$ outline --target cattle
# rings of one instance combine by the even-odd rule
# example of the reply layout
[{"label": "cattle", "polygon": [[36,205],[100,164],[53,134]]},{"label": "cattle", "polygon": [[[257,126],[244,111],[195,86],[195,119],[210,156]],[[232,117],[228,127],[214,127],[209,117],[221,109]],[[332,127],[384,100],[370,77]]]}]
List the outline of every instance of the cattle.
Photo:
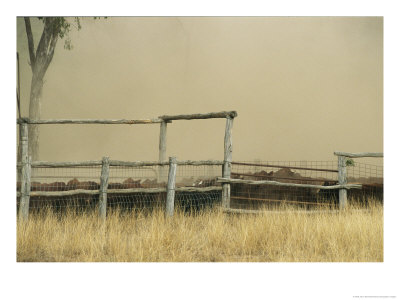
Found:
[{"label": "cattle", "polygon": [[[310,208],[322,205],[329,205],[337,206],[339,201],[338,197],[339,193],[339,189],[325,189],[294,187],[286,187],[271,185],[251,185],[239,183],[235,183],[231,185],[231,207],[236,208],[257,208],[262,206],[273,207],[279,206],[283,204],[293,203]],[[258,172],[241,174],[233,173],[232,178],[252,180],[263,180],[280,182],[285,183],[308,184],[326,186],[338,185],[337,180],[333,180],[322,178],[317,178],[305,177],[288,168],[282,168],[275,172],[267,172],[263,170]],[[369,199],[373,198],[382,201],[383,199],[383,182],[382,178],[362,178],[357,182],[351,177],[347,180],[351,183],[356,183],[362,184],[362,189],[352,189],[348,190],[348,199],[355,202],[367,203]]]}]

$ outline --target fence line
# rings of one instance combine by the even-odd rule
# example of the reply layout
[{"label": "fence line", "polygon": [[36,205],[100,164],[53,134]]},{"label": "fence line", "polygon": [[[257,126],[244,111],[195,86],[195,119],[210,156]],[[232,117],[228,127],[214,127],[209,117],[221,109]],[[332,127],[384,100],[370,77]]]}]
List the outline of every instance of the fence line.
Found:
[{"label": "fence line", "polygon": [[[99,217],[104,219],[106,217],[107,203],[107,195],[112,194],[131,194],[135,193],[154,194],[167,192],[167,200],[166,213],[169,217],[173,215],[175,198],[175,192],[192,192],[203,193],[214,191],[221,191],[223,187],[217,186],[208,186],[204,187],[190,186],[182,186],[176,187],[175,183],[176,179],[176,166],[223,166],[223,161],[212,160],[202,161],[197,161],[189,160],[179,161],[174,158],[170,158],[169,167],[170,173],[168,177],[168,182],[166,187],[144,188],[123,188],[119,189],[113,188],[109,189],[110,166],[131,167],[153,166],[166,165],[165,163],[155,162],[132,162],[111,160],[107,157],[103,157],[102,161],[68,162],[31,162],[19,164],[25,172],[22,178],[23,182],[21,186],[21,192],[17,192],[17,197],[21,197],[20,210],[20,218],[27,220],[29,211],[29,197],[58,197],[80,195],[99,195]],[[61,167],[74,167],[99,166],[99,162],[101,162],[102,167],[100,179],[100,183],[96,190],[80,188],[71,190],[51,191],[30,191],[30,186],[31,174],[26,172],[32,167],[35,168],[48,167],[52,168]]]}]

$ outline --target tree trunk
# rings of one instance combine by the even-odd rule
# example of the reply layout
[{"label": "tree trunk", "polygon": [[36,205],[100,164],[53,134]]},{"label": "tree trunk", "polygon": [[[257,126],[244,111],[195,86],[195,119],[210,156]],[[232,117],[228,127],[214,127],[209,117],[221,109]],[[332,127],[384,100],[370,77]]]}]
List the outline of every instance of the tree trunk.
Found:
[{"label": "tree trunk", "polygon": [[[41,115],[41,102],[43,86],[43,78],[40,78],[37,74],[33,74],[31,84],[30,100],[29,113],[29,119],[40,119]],[[28,133],[29,139],[28,150],[29,148],[29,157],[30,155],[33,162],[39,160],[39,125],[30,124]]]},{"label": "tree trunk", "polygon": [[[52,60],[57,42],[61,24],[59,18],[48,17],[44,19],[44,27],[43,32],[35,53],[34,46],[34,41],[29,17],[24,17],[25,21],[30,59],[30,63],[32,71],[32,75],[29,110],[29,119],[38,120],[41,116],[41,102],[43,86],[43,79],[50,63]],[[33,162],[39,160],[39,125],[29,125],[28,135],[29,141],[28,152]]]}]

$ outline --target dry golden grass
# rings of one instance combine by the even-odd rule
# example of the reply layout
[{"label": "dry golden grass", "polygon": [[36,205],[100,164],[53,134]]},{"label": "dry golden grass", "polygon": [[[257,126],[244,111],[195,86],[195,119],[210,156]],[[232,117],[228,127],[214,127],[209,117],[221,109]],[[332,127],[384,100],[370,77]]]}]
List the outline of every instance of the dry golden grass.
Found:
[{"label": "dry golden grass", "polygon": [[122,214],[117,211],[109,214],[105,225],[98,219],[96,214],[82,215],[70,213],[60,218],[49,211],[36,215],[31,215],[28,222],[17,225],[17,260],[21,262],[26,261],[47,262],[45,261],[84,262],[108,261],[113,262],[383,262],[383,209],[381,204],[372,204],[366,211],[353,207],[342,213],[323,212],[310,214],[288,209],[277,213],[265,213],[258,215],[233,215],[224,213],[219,210],[207,211],[193,215],[185,215],[179,212],[172,218],[165,218],[162,210],[149,215]]}]

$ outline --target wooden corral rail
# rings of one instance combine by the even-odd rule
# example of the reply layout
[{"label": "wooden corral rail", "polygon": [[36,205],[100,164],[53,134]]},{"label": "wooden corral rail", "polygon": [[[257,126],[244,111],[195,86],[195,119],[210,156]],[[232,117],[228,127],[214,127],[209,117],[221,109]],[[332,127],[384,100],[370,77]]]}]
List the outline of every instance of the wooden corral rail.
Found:
[{"label": "wooden corral rail", "polygon": [[[285,180],[302,181],[319,182],[323,181],[329,183],[336,183],[339,181],[335,180],[319,179],[313,178],[309,178],[303,177],[299,178],[293,177],[275,177],[275,176],[272,178],[276,179]],[[250,174],[234,172],[231,172],[231,175],[234,175],[246,177],[253,177],[266,178],[270,178],[272,177],[268,175]]]},{"label": "wooden corral rail", "polygon": [[236,165],[255,166],[265,167],[278,168],[286,168],[302,170],[320,171],[325,172],[333,172],[337,173],[338,171],[339,170],[329,169],[314,168],[300,167],[291,166],[277,165],[266,164],[252,163],[236,162],[232,162],[232,164]]},{"label": "wooden corral rail", "polygon": [[323,189],[327,190],[338,189],[345,189],[356,188],[361,189],[363,185],[359,184],[342,184],[330,186],[315,185],[309,184],[284,183],[275,181],[268,181],[264,180],[260,181],[247,180],[239,179],[230,179],[226,178],[218,177],[217,182],[226,183],[237,183],[253,185],[272,185],[276,186],[295,187],[302,187],[306,188]]},{"label": "wooden corral rail", "polygon": [[34,120],[25,118],[17,119],[17,123],[20,124],[26,123],[27,124],[126,124],[130,125],[137,124],[151,124],[160,123],[164,121],[158,118],[152,119],[139,119],[135,120],[119,119],[58,119],[38,120]]},{"label": "wooden corral rail", "polygon": [[254,198],[252,196],[251,198],[247,197],[241,197],[231,196],[231,199],[247,200],[251,200],[269,202],[275,202],[291,204],[304,204],[308,205],[325,206],[333,206],[329,203],[324,203],[312,202],[298,201],[275,199]]},{"label": "wooden corral rail", "polygon": [[214,112],[202,114],[196,114],[174,115],[164,115],[157,118],[145,119],[134,119],[130,120],[124,119],[58,119],[38,120],[34,120],[27,118],[21,118],[17,119],[17,123],[20,124],[26,123],[27,124],[126,124],[130,125],[137,124],[152,124],[172,121],[173,120],[189,120],[200,119],[223,118],[233,118],[237,117],[237,111],[223,111],[221,112]]},{"label": "wooden corral rail", "polygon": [[[278,211],[270,210],[257,210],[237,209],[233,209],[229,208],[231,209],[223,209],[223,212],[233,214],[288,214],[288,212],[287,211],[282,211],[276,210]],[[317,209],[315,210],[300,210],[290,211],[289,213],[292,214],[324,214],[337,214],[342,212],[340,210],[332,209]],[[352,212],[364,212],[368,213],[369,211],[366,209],[353,209]]]},{"label": "wooden corral rail", "polygon": [[[335,150],[334,155],[338,156],[338,181],[339,185],[346,185],[347,183],[347,159],[350,158],[374,157],[383,157],[383,153],[368,152],[358,153],[353,153],[336,151]],[[347,207],[347,189],[343,188],[339,190],[339,209],[343,209]]]},{"label": "wooden corral rail", "polygon": [[354,158],[371,157],[382,157],[384,156],[383,153],[367,152],[358,153],[354,153],[342,152],[336,151],[335,153],[334,151],[334,155],[339,156],[344,156],[350,158]]},{"label": "wooden corral rail", "polygon": [[159,118],[165,121],[180,120],[189,120],[200,119],[221,118],[233,118],[237,117],[237,112],[235,111],[223,111],[221,112],[215,112],[203,114],[197,114],[177,115],[167,115],[159,116]]},{"label": "wooden corral rail", "polygon": [[[103,161],[99,160],[97,161],[93,161],[71,162],[55,162],[41,161],[31,162],[31,167],[49,167],[49,168],[53,167],[57,168],[64,167],[78,167],[101,166]],[[170,164],[168,162],[148,161],[140,161],[132,162],[128,161],[110,160],[109,163],[110,166],[138,167],[145,166],[165,166]],[[192,160],[184,160],[182,161],[177,161],[177,165],[198,165],[196,166],[203,165],[223,165],[223,161],[215,160],[194,161]],[[24,164],[21,163],[17,163],[17,166],[20,167]]]}]

